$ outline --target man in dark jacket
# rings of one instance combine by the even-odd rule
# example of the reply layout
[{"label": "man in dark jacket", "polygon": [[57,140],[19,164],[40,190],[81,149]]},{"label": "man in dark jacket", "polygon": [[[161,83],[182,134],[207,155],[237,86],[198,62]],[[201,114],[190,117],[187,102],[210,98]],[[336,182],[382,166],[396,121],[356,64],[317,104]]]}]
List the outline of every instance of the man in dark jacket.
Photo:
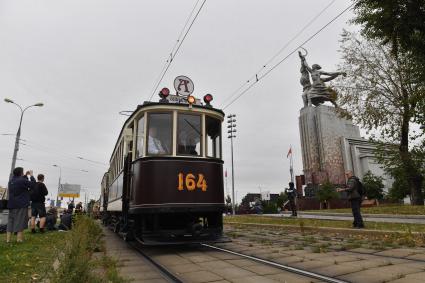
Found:
[{"label": "man in dark jacket", "polygon": [[[22,167],[18,167],[13,170],[13,174],[12,179],[8,182],[8,194],[9,198],[8,203],[8,207],[9,211],[7,229],[7,242],[10,242],[12,233],[17,233],[17,242],[23,242],[23,230],[28,227],[28,208],[30,204],[30,197],[29,190],[34,186],[36,182],[33,176],[33,171],[27,171],[26,176],[24,176]],[[31,181],[27,180],[29,176]]]},{"label": "man in dark jacket", "polygon": [[296,217],[297,215],[296,203],[296,199],[297,195],[296,194],[296,190],[293,182],[289,182],[289,189],[286,189],[287,197],[288,195],[289,205],[292,212],[292,216]]},{"label": "man in dark jacket", "polygon": [[31,190],[30,192],[31,204],[31,232],[35,234],[35,220],[37,216],[40,218],[39,229],[40,227],[40,232],[44,233],[44,229],[46,220],[45,197],[48,193],[47,189],[44,183],[44,175],[40,173],[37,177],[37,182]]},{"label": "man in dark jacket", "polygon": [[361,190],[360,186],[362,186],[358,178],[351,173],[353,172],[347,172],[346,175],[348,179],[347,180],[347,188],[337,190],[338,192],[347,191],[348,193],[348,197],[351,204],[353,217],[354,218],[353,225],[354,228],[364,228],[364,225],[361,214],[360,209],[362,201],[362,197]]}]

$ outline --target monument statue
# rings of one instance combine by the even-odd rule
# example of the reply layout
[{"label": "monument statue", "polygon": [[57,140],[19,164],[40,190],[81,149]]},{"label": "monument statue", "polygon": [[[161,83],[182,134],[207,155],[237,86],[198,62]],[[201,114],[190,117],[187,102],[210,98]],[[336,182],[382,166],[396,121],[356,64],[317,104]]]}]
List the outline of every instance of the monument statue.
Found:
[{"label": "monument statue", "polygon": [[[301,60],[301,77],[300,82],[303,87],[303,96],[304,107],[313,105],[318,106],[326,101],[330,101],[336,108],[337,106],[335,101],[336,97],[335,92],[324,83],[334,79],[340,75],[346,76],[346,72],[326,72],[321,70],[321,66],[317,64],[313,64],[311,68],[307,63],[305,57],[307,53],[303,55],[300,50],[298,53]],[[310,81],[310,74],[311,75],[312,83]],[[321,77],[326,76],[328,77]]]}]

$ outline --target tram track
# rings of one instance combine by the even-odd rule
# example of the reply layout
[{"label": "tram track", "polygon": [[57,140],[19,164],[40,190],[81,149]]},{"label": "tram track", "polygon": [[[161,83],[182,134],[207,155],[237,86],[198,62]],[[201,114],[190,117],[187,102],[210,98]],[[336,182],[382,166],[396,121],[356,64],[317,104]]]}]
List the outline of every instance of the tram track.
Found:
[{"label": "tram track", "polygon": [[[350,282],[334,278],[333,278],[320,274],[298,268],[296,268],[260,258],[233,251],[208,244],[201,244],[197,245],[188,246],[188,248],[201,248],[201,250],[205,251],[205,249],[219,251],[225,253],[231,254],[242,258],[254,261],[261,264],[275,268],[308,278],[319,280],[320,282],[337,283],[348,283]],[[128,242],[128,244],[131,248],[135,250],[141,255],[159,271],[163,275],[165,280],[169,282],[181,283],[185,282],[177,276],[165,266],[159,262],[145,252],[142,245],[136,241]]]},{"label": "tram track", "polygon": [[258,257],[252,256],[222,248],[207,244],[201,244],[201,246],[235,255],[248,259],[270,266],[286,271],[307,277],[320,280],[323,282],[334,283],[350,283],[346,281],[326,276],[321,274],[308,271],[298,268],[293,267],[275,262],[263,259]]},{"label": "tram track", "polygon": [[[345,283],[351,282],[351,280],[341,279],[325,273],[317,272],[313,272],[303,267],[295,267],[285,263],[277,262],[267,257],[265,258],[260,255],[246,254],[238,249],[234,250],[232,247],[210,244],[195,244],[184,246],[174,246],[179,248],[150,247],[146,247],[137,241],[128,242],[128,246],[137,252],[159,272],[167,282],[186,282],[187,277],[184,272],[180,273],[180,269],[176,269],[174,263],[164,260],[164,256],[183,256],[188,253],[191,254],[198,251],[207,257],[211,257],[210,251],[224,253],[255,262],[258,264],[281,270],[295,275],[316,282]],[[419,259],[410,259],[401,257],[384,255],[379,255],[362,252],[357,252],[343,251],[351,254],[372,255],[380,258],[404,260],[424,264],[425,260]],[[207,269],[202,265],[202,270],[215,272],[214,269]],[[217,260],[223,259],[223,256],[211,256]],[[197,265],[197,261],[193,261],[193,264]],[[220,276],[220,272],[215,274]]]},{"label": "tram track", "polygon": [[[413,259],[405,257],[386,255],[377,254],[377,253],[382,251],[378,251],[375,253],[370,253],[358,251],[346,250],[342,250],[330,247],[326,247],[326,250],[327,249],[334,252],[340,252],[349,253],[355,255],[355,254],[360,255],[371,256],[383,258],[388,259],[403,260],[411,262],[424,263],[425,263],[425,260],[419,259]],[[270,241],[270,237],[266,237],[258,236],[254,237],[250,236],[244,236],[246,239],[251,240],[265,240]],[[287,243],[283,241],[278,239],[273,239],[273,243],[278,244],[285,244]]]}]

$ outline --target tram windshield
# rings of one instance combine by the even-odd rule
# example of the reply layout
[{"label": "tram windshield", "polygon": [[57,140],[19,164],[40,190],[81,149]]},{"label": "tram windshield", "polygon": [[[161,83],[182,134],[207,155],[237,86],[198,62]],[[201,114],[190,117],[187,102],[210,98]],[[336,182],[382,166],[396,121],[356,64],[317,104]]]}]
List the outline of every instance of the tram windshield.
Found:
[{"label": "tram windshield", "polygon": [[177,154],[182,155],[195,155],[199,156],[201,153],[201,115],[178,114],[177,132]]},{"label": "tram windshield", "polygon": [[221,158],[221,121],[217,119],[206,116],[205,122],[206,122],[207,145],[207,157]]},{"label": "tram windshield", "polygon": [[148,123],[148,144],[147,150],[148,154],[153,155],[172,155],[172,113],[154,113],[149,114]]}]

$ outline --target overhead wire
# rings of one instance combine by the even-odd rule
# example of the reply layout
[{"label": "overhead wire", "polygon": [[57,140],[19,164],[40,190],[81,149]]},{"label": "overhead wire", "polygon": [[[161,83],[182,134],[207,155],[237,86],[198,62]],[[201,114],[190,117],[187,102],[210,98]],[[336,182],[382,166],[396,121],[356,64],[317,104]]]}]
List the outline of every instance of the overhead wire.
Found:
[{"label": "overhead wire", "polygon": [[70,155],[55,151],[51,150],[50,146],[49,148],[45,146],[40,145],[31,141],[26,140],[25,142],[20,142],[20,145],[31,148],[36,149],[36,150],[51,154],[55,156],[60,156],[69,159],[73,159],[73,160],[77,159],[92,163],[95,163],[91,165],[95,166],[105,168],[105,166],[108,166],[108,164],[91,160],[83,158],[84,157]]},{"label": "overhead wire", "polygon": [[148,100],[151,101],[152,98],[159,86],[177,54],[193,25],[198,16],[206,2],[206,0],[203,0],[203,1],[194,17],[193,18],[182,39],[180,41],[180,38],[187,26],[187,24],[192,16],[195,9],[197,7],[200,0],[198,0],[195,4],[187,20],[185,25],[180,33],[175,45],[174,46],[170,54],[169,58],[166,62],[159,76],[159,80],[157,82],[154,86],[153,90]]},{"label": "overhead wire", "polygon": [[[19,158],[17,158],[17,161],[21,161],[23,162],[35,164],[40,165],[51,167],[53,167],[53,165],[37,161],[37,162],[25,159]],[[85,173],[89,173],[89,171],[84,169],[80,169],[64,166],[60,166],[62,170],[63,169],[68,170],[77,171]]]},{"label": "overhead wire", "polygon": [[[174,50],[179,43],[182,35],[186,28],[188,23],[194,12],[196,7],[197,7],[200,0],[197,0],[197,1],[193,7],[193,8],[186,21],[171,51],[169,55],[170,56],[169,59],[167,59],[161,71],[158,76],[158,78],[154,81],[161,81],[163,77],[163,73],[167,66],[170,60],[172,60],[173,56],[172,55],[174,52]],[[158,86],[159,85],[155,85],[153,91],[152,89],[152,93],[155,93],[156,90]],[[151,99],[150,97],[149,101]]]},{"label": "overhead wire", "polygon": [[254,79],[258,80],[258,74],[259,74],[277,57],[296,39],[309,27],[337,0],[331,0],[327,6],[326,6],[318,13],[300,30],[274,55],[260,68],[247,80],[238,88],[230,94],[230,96],[223,101],[221,105],[225,105],[228,100],[229,100],[236,94],[245,86],[251,82]]},{"label": "overhead wire", "polygon": [[254,86],[262,79],[268,75],[270,73],[282,63],[287,60],[287,59],[304,45],[310,41],[322,31],[342,15],[351,8],[354,4],[355,3],[353,3],[343,10],[336,16],[312,35],[306,40],[304,41],[282,59],[274,65],[262,75],[258,77],[256,81],[255,81],[239,94],[229,103],[225,105],[222,109],[225,109],[231,105],[242,96],[247,92]]}]

